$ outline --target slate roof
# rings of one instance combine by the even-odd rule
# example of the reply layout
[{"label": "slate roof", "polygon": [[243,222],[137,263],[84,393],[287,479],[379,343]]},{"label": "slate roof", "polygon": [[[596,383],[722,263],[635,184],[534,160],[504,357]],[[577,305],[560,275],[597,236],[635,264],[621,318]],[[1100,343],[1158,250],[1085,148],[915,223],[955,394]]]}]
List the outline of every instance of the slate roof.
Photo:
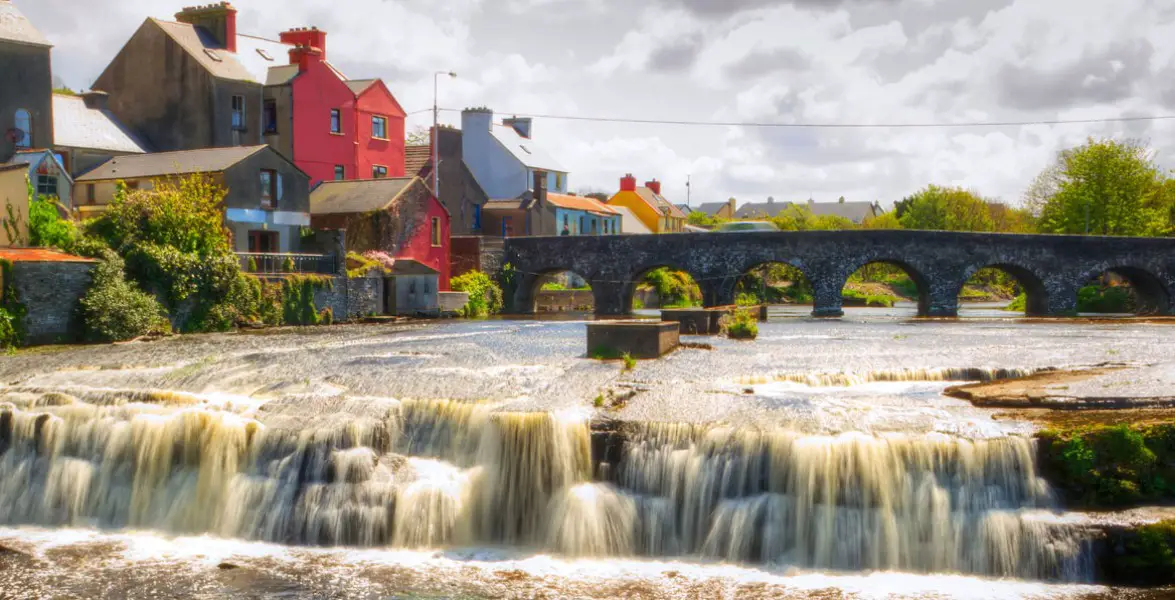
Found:
[{"label": "slate roof", "polygon": [[118,153],[146,153],[146,147],[130,130],[121,125],[109,111],[87,107],[83,97],[58,94],[52,96],[55,146],[60,147],[108,151]]},{"label": "slate roof", "polygon": [[417,182],[424,183],[417,177],[404,177],[363,180],[324,181],[311,192],[310,203],[310,213],[314,215],[368,213],[385,208],[396,202],[403,192]]},{"label": "slate roof", "polygon": [[621,215],[621,233],[626,234],[651,234],[653,233],[635,213],[630,209],[626,207],[617,205],[609,205]]},{"label": "slate roof", "polygon": [[[856,223],[861,223],[867,218],[875,216],[882,212],[876,204],[868,202],[814,202],[810,200],[805,204],[799,205],[806,207],[814,216],[824,216],[831,215],[845,218]],[[736,218],[742,219],[755,218],[773,218],[795,203],[789,202],[773,202],[771,203],[749,203],[739,207],[735,214]]]},{"label": "slate roof", "polygon": [[265,82],[266,85],[283,85],[289,82],[299,74],[299,65],[286,65],[284,66],[277,66],[269,68],[267,74]]},{"label": "slate roof", "polygon": [[547,198],[552,205],[569,210],[576,210],[594,213],[607,216],[613,216],[619,214],[613,207],[600,202],[593,198],[553,193],[548,193]]},{"label": "slate roof", "polygon": [[497,200],[488,200],[483,206],[483,210],[517,210],[523,208],[523,199],[499,199]]},{"label": "slate roof", "polygon": [[431,161],[431,146],[426,144],[424,145],[407,145],[405,148],[405,172],[409,174],[419,175]]},{"label": "slate roof", "polygon": [[413,259],[403,258],[396,258],[393,263],[392,270],[392,275],[437,275],[439,272],[435,269],[425,264]]},{"label": "slate roof", "polygon": [[52,46],[48,39],[36,29],[10,0],[0,0],[0,41],[6,41],[29,45],[48,47]]},{"label": "slate roof", "polygon": [[77,178],[77,182],[146,178],[158,176],[221,172],[258,152],[265,150],[268,145],[231,147],[119,156],[110,160],[91,171]]},{"label": "slate roof", "polygon": [[567,173],[566,169],[561,166],[558,161],[533,140],[522,137],[512,126],[494,124],[490,130],[491,135],[500,143],[521,163],[529,168],[555,172]]},{"label": "slate roof", "polygon": [[728,202],[711,202],[709,203],[703,203],[697,206],[694,210],[697,212],[705,213],[711,216],[715,215],[723,208],[727,206]]},{"label": "slate roof", "polygon": [[359,80],[350,80],[346,81],[346,85],[351,89],[353,93],[357,96],[361,94],[378,81],[377,79],[363,79]]},{"label": "slate roof", "polygon": [[694,211],[694,209],[686,204],[676,204],[675,207],[683,213],[687,215]]},{"label": "slate roof", "polygon": [[656,193],[648,187],[641,186],[636,188],[636,193],[648,204],[663,215],[668,215],[677,218],[685,219],[687,215],[661,195]]}]

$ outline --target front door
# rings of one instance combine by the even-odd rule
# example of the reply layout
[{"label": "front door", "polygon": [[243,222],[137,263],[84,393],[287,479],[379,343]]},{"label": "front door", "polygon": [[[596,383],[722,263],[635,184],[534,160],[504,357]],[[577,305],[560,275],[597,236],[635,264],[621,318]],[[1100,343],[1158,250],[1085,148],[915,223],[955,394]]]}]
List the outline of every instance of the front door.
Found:
[{"label": "front door", "polygon": [[276,253],[279,251],[278,240],[278,233],[270,231],[260,231],[252,230],[248,232],[248,251],[251,253]]}]

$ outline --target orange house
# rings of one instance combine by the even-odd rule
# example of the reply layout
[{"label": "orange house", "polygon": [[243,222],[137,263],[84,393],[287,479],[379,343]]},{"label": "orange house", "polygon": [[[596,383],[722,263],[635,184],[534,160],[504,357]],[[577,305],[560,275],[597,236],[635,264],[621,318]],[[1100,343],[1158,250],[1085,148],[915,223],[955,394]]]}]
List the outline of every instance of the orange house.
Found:
[{"label": "orange house", "polygon": [[647,228],[654,233],[680,233],[684,231],[687,215],[661,195],[661,183],[655,179],[642,186],[637,186],[635,176],[628,174],[620,180],[620,191],[609,200],[608,204],[627,208],[634,213]]}]

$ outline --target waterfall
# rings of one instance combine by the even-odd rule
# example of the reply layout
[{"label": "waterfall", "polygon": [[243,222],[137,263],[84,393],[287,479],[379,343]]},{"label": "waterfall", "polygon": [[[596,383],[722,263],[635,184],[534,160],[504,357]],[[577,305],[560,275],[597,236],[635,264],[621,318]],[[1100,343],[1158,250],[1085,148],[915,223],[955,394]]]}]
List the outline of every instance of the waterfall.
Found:
[{"label": "waterfall", "polygon": [[145,395],[139,392],[65,393],[60,391],[4,390],[0,402],[0,524],[151,529],[181,534],[203,533],[280,543],[431,548],[485,544],[506,545],[577,556],[682,556],[817,568],[963,572],[1006,576],[1077,579],[1086,573],[1084,542],[1075,530],[1033,516],[1053,506],[1051,491],[1035,470],[1033,441],[1018,437],[972,440],[941,436],[840,434],[832,437],[717,425],[633,424],[625,427],[623,449],[607,480],[592,480],[591,436],[586,413],[505,413],[492,404],[439,401],[390,401],[353,418],[329,415],[294,426],[266,425],[266,406],[207,403],[195,395]]}]

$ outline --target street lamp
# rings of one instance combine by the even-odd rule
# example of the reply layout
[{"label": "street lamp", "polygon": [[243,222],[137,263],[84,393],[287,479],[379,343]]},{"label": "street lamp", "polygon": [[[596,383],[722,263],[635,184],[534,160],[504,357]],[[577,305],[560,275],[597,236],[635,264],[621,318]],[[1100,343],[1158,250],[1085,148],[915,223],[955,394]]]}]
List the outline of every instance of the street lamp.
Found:
[{"label": "street lamp", "polygon": [[439,76],[446,75],[452,78],[457,78],[456,73],[451,71],[436,71],[434,74],[434,96],[432,140],[432,164],[434,188],[434,193],[440,201],[439,184],[439,118],[438,95],[438,86]]}]

